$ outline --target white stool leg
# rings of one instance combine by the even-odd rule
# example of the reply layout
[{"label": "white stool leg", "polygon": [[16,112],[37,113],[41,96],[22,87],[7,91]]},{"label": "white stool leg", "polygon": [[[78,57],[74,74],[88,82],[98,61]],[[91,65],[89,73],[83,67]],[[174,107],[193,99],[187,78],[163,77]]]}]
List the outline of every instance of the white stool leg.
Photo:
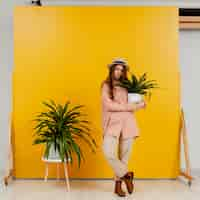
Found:
[{"label": "white stool leg", "polygon": [[58,162],[57,164],[57,180],[59,180],[60,176],[60,168],[59,170],[60,166]]},{"label": "white stool leg", "polygon": [[70,191],[69,179],[68,175],[68,171],[66,162],[64,162],[64,167],[65,177],[67,185],[67,190]]},{"label": "white stool leg", "polygon": [[47,182],[48,172],[48,163],[46,161],[45,166],[46,164],[45,169],[45,176],[44,181]]}]

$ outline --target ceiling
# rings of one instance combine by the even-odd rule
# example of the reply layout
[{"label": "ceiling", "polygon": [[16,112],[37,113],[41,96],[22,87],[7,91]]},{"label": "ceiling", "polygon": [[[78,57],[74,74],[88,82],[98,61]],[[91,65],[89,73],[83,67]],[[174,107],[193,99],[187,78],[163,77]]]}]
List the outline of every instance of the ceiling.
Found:
[{"label": "ceiling", "polygon": [[44,6],[45,5],[127,5],[150,6],[168,6],[187,7],[200,7],[200,0],[41,0]]}]

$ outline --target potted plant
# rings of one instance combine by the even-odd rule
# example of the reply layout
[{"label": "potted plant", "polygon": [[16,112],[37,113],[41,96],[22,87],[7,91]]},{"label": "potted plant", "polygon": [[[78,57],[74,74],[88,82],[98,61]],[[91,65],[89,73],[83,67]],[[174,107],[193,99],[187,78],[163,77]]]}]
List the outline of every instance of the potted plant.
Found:
[{"label": "potted plant", "polygon": [[159,88],[157,82],[156,84],[156,80],[147,80],[147,73],[142,74],[141,76],[137,78],[132,72],[131,74],[131,79],[127,79],[123,80],[121,78],[120,81],[118,84],[118,85],[127,89],[128,93],[128,102],[130,103],[132,102],[137,103],[143,100],[144,99],[143,97],[148,95],[150,101],[151,95],[151,89],[155,88]]},{"label": "potted plant", "polygon": [[95,149],[97,145],[94,139],[90,133],[90,128],[87,126],[90,122],[81,118],[84,114],[79,110],[84,105],[79,105],[69,108],[70,102],[68,101],[63,105],[57,104],[52,100],[49,102],[41,102],[46,106],[47,110],[44,112],[40,112],[33,121],[35,121],[36,125],[34,128],[35,131],[34,136],[36,136],[33,142],[33,145],[38,144],[45,144],[46,146],[44,154],[44,158],[59,158],[63,161],[70,160],[73,165],[73,154],[74,152],[78,160],[78,165],[80,169],[81,159],[85,160],[82,150],[80,146],[77,142],[79,139],[84,141],[89,146],[93,153],[95,153]]}]

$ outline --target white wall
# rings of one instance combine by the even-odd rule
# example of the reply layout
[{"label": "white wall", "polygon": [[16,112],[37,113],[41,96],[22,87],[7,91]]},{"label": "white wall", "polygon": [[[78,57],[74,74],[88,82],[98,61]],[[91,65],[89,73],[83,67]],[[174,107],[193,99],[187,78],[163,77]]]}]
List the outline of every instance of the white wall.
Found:
[{"label": "white wall", "polygon": [[[200,80],[198,78],[198,72],[200,72],[198,54],[200,51],[200,31],[182,31],[180,34],[180,59],[182,79],[182,93],[184,108],[186,114],[189,137],[189,145],[191,158],[192,168],[197,171],[200,170],[200,161],[198,153],[200,140],[198,122],[199,109],[198,104],[200,97],[197,84],[200,84]],[[0,176],[6,172],[8,155],[8,144],[10,120],[10,113],[12,109],[12,79],[13,59],[13,9],[15,5],[27,5],[28,0],[1,0],[0,3]],[[150,5],[172,5],[182,7],[200,7],[200,3],[196,0],[184,1],[180,0],[172,1],[166,1],[162,0],[158,1],[142,0],[138,1],[130,0],[92,0],[94,1],[75,0],[71,1],[67,0],[44,0],[44,5],[50,4],[53,5],[70,5],[74,4],[79,5],[89,4],[102,5]]]},{"label": "white wall", "polygon": [[200,83],[200,30],[190,30],[184,31],[180,31],[179,43],[180,51],[179,49],[180,54],[180,58],[181,78],[182,76],[181,84],[182,102],[185,114],[188,137],[189,149],[190,153],[191,167],[193,169],[193,173],[200,173],[200,154],[199,156],[200,150],[200,105],[199,107],[200,99],[200,87],[199,89]]}]

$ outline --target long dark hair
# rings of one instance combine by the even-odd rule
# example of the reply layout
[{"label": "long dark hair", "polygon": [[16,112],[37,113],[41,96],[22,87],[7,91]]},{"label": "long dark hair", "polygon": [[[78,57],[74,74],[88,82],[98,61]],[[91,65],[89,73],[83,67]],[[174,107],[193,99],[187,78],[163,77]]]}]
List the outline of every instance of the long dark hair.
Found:
[{"label": "long dark hair", "polygon": [[120,82],[121,80],[125,80],[129,79],[127,77],[127,70],[125,65],[121,64],[114,64],[109,68],[109,72],[106,78],[101,84],[101,89],[103,85],[104,84],[108,84],[109,88],[109,94],[111,99],[115,98],[114,97],[113,92],[114,84],[113,86],[114,76],[114,72],[116,65],[121,65],[123,66],[123,70],[122,75],[120,78]]}]

